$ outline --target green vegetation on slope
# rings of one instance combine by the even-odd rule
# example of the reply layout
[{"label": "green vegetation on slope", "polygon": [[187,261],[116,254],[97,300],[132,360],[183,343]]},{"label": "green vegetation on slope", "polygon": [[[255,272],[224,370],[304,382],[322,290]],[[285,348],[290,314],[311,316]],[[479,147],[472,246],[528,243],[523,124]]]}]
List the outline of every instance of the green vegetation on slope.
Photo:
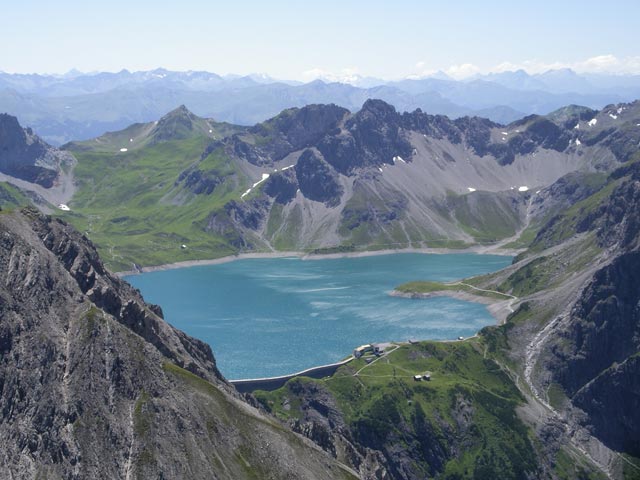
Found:
[{"label": "green vegetation on slope", "polygon": [[504,238],[514,235],[522,223],[517,209],[513,208],[513,202],[517,199],[524,198],[523,194],[515,198],[505,194],[486,192],[475,192],[468,195],[451,195],[447,196],[447,202],[452,214],[458,222],[462,229],[480,243],[492,243]]},{"label": "green vegetation on slope", "polygon": [[17,207],[28,205],[30,204],[29,200],[19,189],[8,183],[4,182],[0,182],[0,209],[7,210],[11,210]]},{"label": "green vegetation on slope", "polygon": [[72,212],[64,216],[79,229],[86,233],[97,246],[105,262],[114,270],[128,270],[134,262],[145,265],[153,265],[194,259],[213,258],[236,253],[224,238],[205,232],[202,224],[208,215],[233,198],[243,185],[233,167],[221,153],[215,150],[199,166],[208,175],[218,178],[220,182],[210,195],[196,195],[176,180],[182,172],[198,161],[209,140],[206,136],[196,135],[191,138],[152,144],[125,152],[116,152],[101,145],[93,149],[86,144],[68,146],[78,159],[75,175],[79,188],[71,203]]},{"label": "green vegetation on slope", "polygon": [[[481,340],[451,343],[424,342],[412,345],[404,345],[368,366],[364,359],[358,359],[341,368],[333,376],[323,380],[294,379],[275,392],[256,392],[256,397],[269,410],[283,420],[296,419],[304,421],[305,413],[301,408],[304,403],[304,383],[311,383],[326,391],[335,399],[352,437],[361,445],[381,450],[392,468],[409,468],[416,478],[441,473],[443,478],[524,478],[536,471],[536,459],[527,428],[516,415],[516,409],[523,400],[517,388],[498,364],[483,355],[484,347]],[[431,374],[431,381],[414,381],[413,375]],[[406,459],[399,450],[411,458],[411,465],[400,466]]]}]

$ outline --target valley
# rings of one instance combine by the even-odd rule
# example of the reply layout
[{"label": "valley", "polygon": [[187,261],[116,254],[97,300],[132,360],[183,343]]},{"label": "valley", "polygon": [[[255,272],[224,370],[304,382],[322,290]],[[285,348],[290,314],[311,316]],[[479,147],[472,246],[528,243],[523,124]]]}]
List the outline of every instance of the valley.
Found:
[{"label": "valley", "polygon": [[[211,447],[221,449],[220,458],[210,458],[193,444],[192,429],[170,428],[188,453],[195,478],[212,467],[229,478],[249,476],[250,456],[268,472],[289,472],[297,478],[316,478],[319,471],[331,471],[331,478],[554,478],[637,478],[640,467],[637,430],[638,372],[637,272],[640,109],[638,102],[608,106],[599,111],[571,105],[546,116],[530,116],[506,125],[475,117],[455,119],[416,111],[402,114],[381,100],[369,100],[355,113],[332,104],[289,109],[251,128],[200,118],[182,106],[155,121],[45,151],[52,162],[39,164],[23,147],[40,141],[3,116],[18,160],[4,167],[0,219],[4,236],[0,266],[8,282],[2,289],[2,346],[6,364],[3,402],[13,408],[11,415],[29,415],[37,385],[22,369],[16,345],[31,345],[33,338],[18,326],[29,320],[55,346],[34,349],[28,360],[45,364],[54,357],[61,364],[59,398],[76,398],[76,408],[65,400],[64,413],[49,413],[58,423],[45,428],[37,414],[22,428],[0,425],[34,453],[20,464],[7,457],[11,470],[50,472],[65,478],[81,457],[96,455],[77,442],[91,421],[84,407],[95,396],[119,442],[131,446],[126,459],[113,454],[121,471],[168,472],[162,455],[181,455],[160,437],[169,410],[186,422],[194,416],[178,407],[188,395],[208,429]],[[328,278],[345,277],[359,260],[390,263],[382,290],[396,290],[406,296],[450,296],[501,303],[498,326],[478,303],[467,329],[425,334],[422,330],[380,333],[380,337],[467,338],[451,342],[419,341],[399,345],[379,359],[356,359],[323,379],[294,378],[277,390],[241,396],[227,383],[206,343],[193,339],[164,322],[162,308],[144,303],[139,293],[108,271],[138,272],[171,264],[291,253],[325,260],[252,259],[212,266],[227,269],[232,276],[218,284],[215,276],[196,279],[206,297],[213,288],[236,305],[255,304],[257,310],[240,312],[235,319],[214,310],[204,313],[203,330],[190,332],[211,344],[235,348],[222,330],[205,333],[208,315],[225,324],[253,316],[259,323],[241,327],[240,335],[291,334],[292,324],[279,331],[280,313],[261,316],[270,300],[289,310],[300,299],[298,290],[329,289],[310,302],[331,304],[355,286],[292,279],[281,297],[270,291],[235,300],[226,285],[245,295],[250,275],[233,274],[234,268],[251,272],[258,287],[269,289],[273,261],[294,276],[302,270],[284,264],[302,263],[313,271],[322,262],[350,265],[344,272],[332,272]],[[491,269],[456,273],[442,255],[444,276],[432,277],[408,253],[360,258],[334,258],[403,250],[517,254]],[[345,307],[359,321],[413,318],[394,301],[410,305],[420,326],[431,302],[442,302],[435,319],[456,302],[444,297],[425,300],[388,297],[388,308],[361,300],[370,311],[364,318]],[[210,267],[145,273],[130,279],[152,300],[164,303],[172,291],[196,290],[182,275]],[[356,344],[372,341],[370,324],[367,337],[338,332],[342,347],[301,367],[343,359]],[[248,411],[263,435],[279,445],[265,458],[257,446],[261,442],[235,422]],[[325,313],[311,309],[297,313],[312,320],[304,329],[323,337]],[[168,273],[165,292],[147,294],[144,280]],[[239,440],[252,446],[238,459],[226,448]],[[280,463],[292,447],[309,462]],[[167,317],[174,325],[186,305],[167,306]],[[372,272],[363,267],[361,284],[374,284]],[[21,207],[32,202],[54,218]],[[37,178],[14,178],[15,172],[38,172]],[[47,444],[37,431],[43,428],[56,438]],[[285,373],[300,369],[294,365],[264,374]],[[454,309],[448,324],[466,317]],[[67,332],[76,332],[81,341],[74,347]],[[468,267],[476,256],[459,253]],[[32,393],[20,399],[18,385]],[[258,361],[239,357],[239,366]],[[216,397],[216,414],[206,410]],[[135,371],[153,372],[143,380]],[[306,338],[298,357],[311,345]],[[413,379],[428,372],[430,381]]]}]

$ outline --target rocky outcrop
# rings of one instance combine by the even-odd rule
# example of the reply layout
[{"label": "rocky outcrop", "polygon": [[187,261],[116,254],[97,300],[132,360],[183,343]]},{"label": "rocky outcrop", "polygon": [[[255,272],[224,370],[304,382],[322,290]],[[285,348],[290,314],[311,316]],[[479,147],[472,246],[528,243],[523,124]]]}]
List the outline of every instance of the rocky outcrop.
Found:
[{"label": "rocky outcrop", "polygon": [[206,221],[206,230],[220,235],[235,248],[240,249],[252,249],[256,245],[252,242],[251,232],[256,232],[263,226],[268,214],[270,203],[269,199],[265,196],[261,196],[245,202],[232,201],[226,204],[223,210],[214,212],[210,214]]},{"label": "rocky outcrop", "polygon": [[636,354],[620,363],[615,363],[578,391],[573,398],[573,403],[589,414],[588,423],[593,426],[595,435],[611,448],[617,451],[625,452],[635,457],[640,456],[640,440],[637,435],[640,428],[640,373],[640,356]]},{"label": "rocky outcrop", "polygon": [[[577,232],[594,235],[599,246],[605,250],[602,256],[604,265],[595,271],[579,294],[566,318],[562,318],[546,340],[538,382],[548,386],[552,382],[561,386],[572,405],[587,414],[574,416],[574,420],[585,425],[609,448],[636,456],[640,454],[640,445],[637,434],[640,417],[637,412],[640,401],[640,371],[637,367],[640,352],[640,242],[640,170],[637,165],[627,166],[611,175],[609,181],[618,185],[595,206],[578,212],[574,221]],[[537,237],[553,238],[564,225],[562,217],[556,217]]]},{"label": "rocky outcrop", "polygon": [[63,163],[72,163],[69,155],[50,146],[42,140],[29,128],[23,129],[16,118],[7,114],[0,114],[0,172],[29,182],[38,184],[46,188],[52,187],[58,176],[59,169]]},{"label": "rocky outcrop", "polygon": [[275,199],[276,202],[280,204],[286,204],[295,198],[298,187],[295,170],[293,169],[288,169],[284,171],[271,174],[265,183],[263,189],[266,194]]},{"label": "rocky outcrop", "polygon": [[349,113],[347,109],[331,104],[327,105],[309,105],[299,109],[295,108],[285,110],[277,116],[252,128],[250,132],[264,138],[269,138],[270,144],[264,149],[271,153],[273,160],[279,160],[291,152],[315,145],[326,135],[330,135],[339,131],[338,126],[344,117]]},{"label": "rocky outcrop", "polygon": [[349,112],[344,108],[332,104],[328,105],[309,105],[302,108],[293,108],[285,110],[275,117],[257,125],[248,130],[252,137],[235,136],[231,139],[232,149],[237,156],[255,165],[270,165],[274,162],[280,160],[292,152],[316,145],[325,136],[334,134],[339,131],[338,125]]},{"label": "rocky outcrop", "polygon": [[182,172],[179,176],[175,183],[176,187],[182,183],[188,189],[195,194],[199,194],[210,195],[218,185],[219,185],[225,180],[217,176],[215,171],[204,171],[194,167],[192,167]]},{"label": "rocky outcrop", "polygon": [[335,206],[339,204],[343,190],[340,184],[337,172],[323,159],[321,154],[309,149],[303,152],[298,161],[295,167],[295,171],[301,193],[308,199],[324,203],[329,206]]},{"label": "rocky outcrop", "polygon": [[588,288],[582,293],[581,297],[571,313],[571,321],[556,333],[557,339],[552,351],[557,359],[553,365],[554,378],[564,387],[568,395],[572,396],[585,385],[615,363],[620,363],[640,351],[640,310],[638,306],[640,301],[640,253],[623,254],[606,267],[597,272]]},{"label": "rocky outcrop", "polygon": [[242,479],[247,478],[355,478],[348,469],[242,401],[217,371],[210,347],[165,324],[158,308],[145,304],[138,291],[105,270],[90,242],[64,223],[29,211],[24,214],[4,214],[0,216],[0,366],[0,433],[4,442],[0,454],[0,477],[63,479],[110,478]]},{"label": "rocky outcrop", "polygon": [[401,219],[406,213],[408,202],[407,198],[400,192],[396,191],[385,191],[385,201],[381,201],[380,197],[367,186],[367,182],[362,180],[357,180],[354,183],[354,196],[345,206],[341,215],[341,228],[347,231],[353,231],[363,226],[374,231],[379,231],[386,226]]},{"label": "rocky outcrop", "polygon": [[343,131],[336,135],[326,137],[316,146],[324,157],[338,172],[345,174],[352,174],[356,168],[393,164],[395,156],[399,156],[406,160],[411,159],[413,149],[401,127],[401,115],[397,113],[394,107],[380,100],[367,100],[361,110],[346,120]]}]

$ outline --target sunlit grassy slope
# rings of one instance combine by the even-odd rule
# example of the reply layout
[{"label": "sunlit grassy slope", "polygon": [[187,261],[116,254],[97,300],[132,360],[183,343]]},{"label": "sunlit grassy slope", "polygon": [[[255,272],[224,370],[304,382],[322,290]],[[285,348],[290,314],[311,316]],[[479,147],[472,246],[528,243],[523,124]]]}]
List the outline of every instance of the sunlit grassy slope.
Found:
[{"label": "sunlit grassy slope", "polygon": [[244,185],[234,166],[218,151],[214,152],[198,167],[220,177],[223,181],[212,194],[197,196],[176,180],[183,171],[198,161],[208,144],[214,139],[234,132],[234,127],[227,124],[220,124],[195,117],[196,121],[187,127],[176,122],[159,131],[157,124],[143,124],[133,125],[124,131],[105,135],[95,140],[70,144],[66,147],[79,159],[74,174],[79,188],[70,204],[72,211],[64,216],[97,245],[106,263],[115,270],[131,269],[133,263],[151,265],[201,258],[213,258],[234,253],[224,239],[204,231],[203,222],[210,213],[220,208]]}]

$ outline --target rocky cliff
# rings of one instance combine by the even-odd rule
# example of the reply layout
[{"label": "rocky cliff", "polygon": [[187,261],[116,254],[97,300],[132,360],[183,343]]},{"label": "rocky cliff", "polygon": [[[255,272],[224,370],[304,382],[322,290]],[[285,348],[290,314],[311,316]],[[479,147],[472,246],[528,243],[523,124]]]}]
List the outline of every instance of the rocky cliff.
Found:
[{"label": "rocky cliff", "polygon": [[587,413],[581,422],[590,425],[596,436],[613,449],[638,457],[640,453],[639,429],[640,371],[636,368],[640,347],[640,166],[636,163],[631,167],[615,172],[609,180],[611,191],[595,208],[583,211],[576,225],[579,231],[594,233],[598,243],[604,250],[601,267],[591,276],[566,316],[549,336],[545,347],[544,370],[548,372],[547,382],[555,382],[561,386],[572,404]]},{"label": "rocky cliff", "polygon": [[48,188],[52,187],[57,178],[62,165],[72,166],[73,160],[69,154],[60,151],[44,142],[29,128],[23,129],[16,118],[7,114],[0,114],[0,172]]},{"label": "rocky cliff", "polygon": [[348,470],[292,432],[286,430],[239,399],[218,372],[210,347],[165,324],[159,307],[145,304],[138,291],[105,270],[91,242],[64,223],[28,210],[23,213],[0,214],[0,430],[4,443],[0,455],[0,478],[190,478],[354,478]]}]

